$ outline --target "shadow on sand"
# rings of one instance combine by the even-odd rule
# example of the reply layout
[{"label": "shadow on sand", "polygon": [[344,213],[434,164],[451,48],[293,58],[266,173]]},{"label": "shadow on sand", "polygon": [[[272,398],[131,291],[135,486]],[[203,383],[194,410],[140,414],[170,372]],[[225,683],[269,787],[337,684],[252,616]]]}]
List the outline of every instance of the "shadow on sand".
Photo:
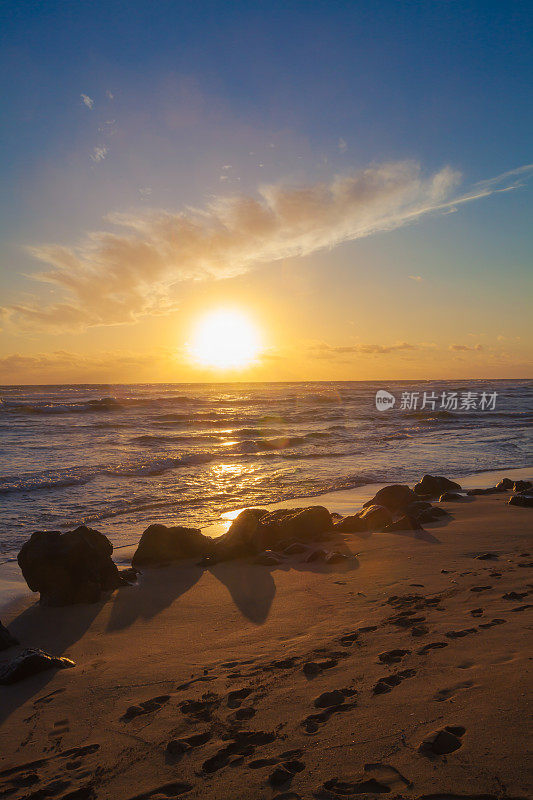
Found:
[{"label": "shadow on sand", "polygon": [[[9,649],[1,654],[7,662],[22,650],[28,648],[39,648],[54,655],[69,655],[69,647],[81,638],[105,605],[105,601],[97,603],[71,606],[59,608],[45,607],[36,602],[9,623],[9,630],[21,641],[21,646]],[[4,722],[17,708],[36,694],[40,694],[57,673],[57,670],[48,670],[11,686],[0,686],[0,725]]]}]

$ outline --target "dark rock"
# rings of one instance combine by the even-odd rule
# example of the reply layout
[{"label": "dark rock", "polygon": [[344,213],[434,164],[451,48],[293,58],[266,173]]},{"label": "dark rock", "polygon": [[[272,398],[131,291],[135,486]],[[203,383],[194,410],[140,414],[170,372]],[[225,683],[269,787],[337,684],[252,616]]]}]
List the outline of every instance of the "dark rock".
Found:
[{"label": "dark rock", "polygon": [[374,505],[365,504],[362,510],[356,514],[347,516],[339,522],[334,524],[333,529],[340,532],[353,533],[382,530],[384,526],[391,523],[393,519],[392,515],[386,507],[374,504]]},{"label": "dark rock", "polygon": [[392,522],[392,516],[387,507],[377,504],[372,504],[364,507],[364,509],[358,514],[365,527],[364,529],[368,531],[381,530],[386,526]]},{"label": "dark rock", "polygon": [[219,559],[242,557],[256,553],[265,548],[258,549],[254,539],[260,519],[269,513],[263,509],[252,508],[243,510],[233,521],[230,527],[226,533],[216,539],[214,543],[216,552]]},{"label": "dark rock", "polygon": [[339,521],[333,524],[333,530],[342,533],[357,533],[366,531],[366,526],[364,520],[361,519],[359,513],[353,515],[349,515],[343,518]]},{"label": "dark rock", "polygon": [[259,509],[249,509],[244,511],[235,519],[227,533],[215,540],[215,557],[221,560],[249,555],[278,547],[284,540],[293,539],[302,542],[311,542],[326,538],[328,532],[332,530],[331,513],[323,506],[312,506],[307,508],[279,509],[269,512]]},{"label": "dark rock", "polygon": [[509,499],[508,504],[516,506],[525,507],[533,507],[533,494],[524,492],[524,493],[515,494]]},{"label": "dark rock", "polygon": [[277,566],[283,563],[282,560],[278,554],[270,550],[266,550],[261,553],[255,558],[254,563],[259,565],[268,566]]},{"label": "dark rock", "polygon": [[449,491],[455,492],[463,490],[459,484],[441,476],[433,476],[425,474],[419,483],[415,484],[414,491],[417,495],[424,495],[430,497],[438,497],[443,493]]},{"label": "dark rock", "polygon": [[513,493],[520,493],[529,490],[533,488],[533,484],[529,481],[524,481],[523,480],[514,482],[513,487]]},{"label": "dark rock", "polygon": [[425,511],[433,508],[431,502],[421,500],[417,500],[407,505],[404,512],[408,515],[417,517]]},{"label": "dark rock", "polygon": [[306,552],[308,548],[304,544],[297,542],[290,544],[284,548],[283,552],[287,555],[293,555],[300,554]]},{"label": "dark rock", "polygon": [[372,499],[363,504],[363,508],[374,505],[378,505],[383,506],[391,512],[397,512],[402,511],[412,502],[419,500],[419,497],[406,485],[393,484],[380,489]]},{"label": "dark rock", "polygon": [[328,556],[328,552],[323,549],[317,549],[313,550],[305,560],[307,563],[318,562],[325,562]]},{"label": "dark rock", "polygon": [[390,532],[407,530],[418,531],[423,529],[418,518],[405,515],[400,519],[385,526],[384,532]]},{"label": "dark rock", "polygon": [[514,483],[511,479],[505,478],[504,478],[497,484],[495,488],[501,491],[511,491],[513,488]]},{"label": "dark rock", "polygon": [[142,535],[132,561],[133,567],[148,566],[159,566],[166,565],[179,560],[206,556],[211,554],[213,547],[213,539],[205,536],[198,529],[179,526],[168,527],[161,524],[153,524],[146,529]]},{"label": "dark rock", "polygon": [[327,555],[326,559],[326,563],[331,565],[345,562],[351,559],[349,555],[336,551],[332,551]]},{"label": "dark rock", "polygon": [[488,487],[490,488],[483,489],[483,488],[468,490],[466,493],[467,496],[474,496],[489,495],[493,494],[500,493],[501,490],[495,487]]},{"label": "dark rock", "polygon": [[119,575],[122,580],[129,584],[135,583],[137,581],[137,577],[139,573],[139,571],[133,567],[128,568],[119,570]]},{"label": "dark rock", "polygon": [[460,501],[464,499],[463,495],[459,494],[455,492],[444,492],[439,498],[439,502],[449,502]]},{"label": "dark rock", "polygon": [[326,532],[330,531],[332,527],[330,513],[324,506],[311,506],[306,508],[284,509],[275,510],[260,518],[255,538],[256,545],[262,549],[272,546],[285,538],[292,537],[304,542],[311,542],[320,540]]},{"label": "dark rock", "polygon": [[41,531],[33,533],[31,537],[23,546],[18,555],[18,563],[31,591],[40,592],[40,602],[47,605],[60,606],[81,603],[99,602],[102,591],[109,591],[126,584],[120,577],[119,572],[111,557],[113,548],[106,536],[83,525],[74,530],[63,533],[56,531],[45,532]]},{"label": "dark rock", "polygon": [[19,641],[15,637],[11,635],[9,631],[0,621],[0,651],[7,649],[12,646],[18,645]]},{"label": "dark rock", "polygon": [[449,512],[444,509],[445,508],[431,506],[431,507],[421,512],[417,517],[417,518],[420,523],[428,523],[435,522],[444,517],[449,516]]},{"label": "dark rock", "polygon": [[56,668],[70,668],[75,666],[75,662],[67,658],[53,656],[39,649],[26,649],[11,661],[0,667],[0,685],[7,685],[15,683],[49,669]]}]

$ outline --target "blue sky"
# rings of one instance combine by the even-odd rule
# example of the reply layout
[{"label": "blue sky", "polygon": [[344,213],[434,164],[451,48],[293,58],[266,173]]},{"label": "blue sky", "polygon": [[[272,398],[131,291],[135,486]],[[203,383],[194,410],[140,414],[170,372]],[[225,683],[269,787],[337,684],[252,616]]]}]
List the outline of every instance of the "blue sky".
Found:
[{"label": "blue sky", "polygon": [[[428,177],[447,167],[463,175],[459,196],[476,183],[531,163],[532,16],[530,2],[319,2],[30,2],[4,3],[0,11],[3,116],[1,258],[3,294],[9,307],[32,298],[39,304],[50,302],[49,285],[35,284],[27,275],[43,268],[25,248],[50,243],[72,247],[106,225],[106,215],[118,212],[146,213],[152,208],[176,211],[190,205],[204,209],[213,197],[240,192],[252,195],[265,183],[314,185],[382,163],[416,161]],[[373,292],[413,273],[424,278],[462,280],[470,292],[482,282],[493,292],[480,305],[487,337],[494,320],[493,304],[525,295],[531,261],[531,196],[526,177],[523,186],[462,205],[456,213],[421,219],[416,225],[346,244],[330,243],[327,253],[302,255],[313,305],[313,291],[323,300],[324,280],[332,277],[354,292],[362,281],[360,261],[383,267],[380,283],[367,287]],[[5,353],[49,351],[64,345],[46,326],[36,336],[11,320],[5,330]],[[78,351],[88,352],[100,346],[98,329],[74,331]],[[516,312],[501,321],[510,328],[499,335],[523,339],[525,332]],[[124,349],[124,332],[108,319],[115,348]],[[332,337],[340,344],[354,335],[332,324]],[[310,338],[310,319],[290,336]],[[264,293],[264,276],[236,279],[235,287],[257,279]],[[342,301],[333,291],[327,319]],[[407,281],[402,301],[409,303],[414,284]],[[303,269],[298,257],[289,262],[296,273]],[[513,363],[524,364],[523,351],[512,356]],[[399,341],[413,332],[397,331]],[[190,298],[186,284],[180,296]],[[67,292],[64,282],[54,292]]]}]

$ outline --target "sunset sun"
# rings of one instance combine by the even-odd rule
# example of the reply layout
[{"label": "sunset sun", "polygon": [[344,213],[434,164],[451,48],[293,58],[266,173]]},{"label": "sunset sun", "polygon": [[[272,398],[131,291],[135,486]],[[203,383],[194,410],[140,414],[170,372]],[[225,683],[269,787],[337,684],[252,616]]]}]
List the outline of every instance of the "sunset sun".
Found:
[{"label": "sunset sun", "polygon": [[240,369],[248,366],[254,362],[261,350],[261,338],[257,327],[246,314],[236,309],[218,309],[208,313],[198,321],[193,331],[188,348],[190,357],[196,364],[217,369]]}]

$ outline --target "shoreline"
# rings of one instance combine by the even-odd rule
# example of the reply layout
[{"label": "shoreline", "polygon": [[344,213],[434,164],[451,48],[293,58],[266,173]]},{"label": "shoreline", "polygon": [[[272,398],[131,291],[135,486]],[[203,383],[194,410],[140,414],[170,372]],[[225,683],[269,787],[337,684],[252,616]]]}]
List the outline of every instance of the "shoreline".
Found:
[{"label": "shoreline", "polygon": [[[382,487],[391,484],[385,483],[373,483],[314,495],[301,496],[278,502],[261,504],[262,508],[269,510],[298,507],[305,500],[313,500],[313,505],[323,505],[343,515],[353,514]],[[33,595],[22,576],[16,558],[0,562],[0,620],[3,614],[10,613],[14,605]],[[493,485],[503,478],[508,477],[514,480],[531,480],[533,468],[523,468],[503,469],[471,473],[455,477],[465,490]],[[203,534],[214,538],[226,532],[231,522],[243,509],[243,507],[222,514],[220,521],[201,528]],[[113,560],[121,567],[129,566],[142,533],[140,529],[136,542],[115,547],[113,551]],[[186,520],[178,520],[176,524],[186,524]]]}]

